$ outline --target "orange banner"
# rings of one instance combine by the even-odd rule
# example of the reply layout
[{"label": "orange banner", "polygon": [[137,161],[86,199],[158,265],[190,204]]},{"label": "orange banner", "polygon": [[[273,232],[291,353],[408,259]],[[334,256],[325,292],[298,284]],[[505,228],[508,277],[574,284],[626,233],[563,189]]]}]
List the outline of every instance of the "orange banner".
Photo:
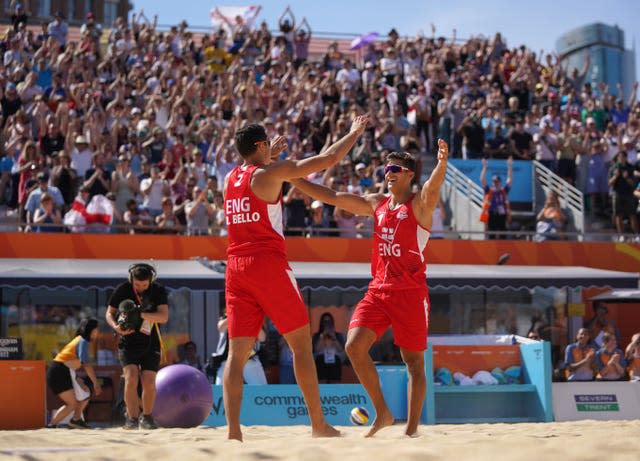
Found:
[{"label": "orange banner", "polygon": [[[68,258],[91,259],[189,259],[195,257],[206,257],[212,260],[224,259],[228,239],[217,237],[202,237],[146,235],[74,234],[39,234],[1,233],[0,238],[0,258]],[[428,243],[427,258],[428,263],[447,264],[482,264],[495,265],[502,254],[510,254],[509,265],[519,265],[581,266],[638,273],[640,266],[640,244],[597,242],[534,242],[513,240],[489,241],[463,240],[434,240]],[[370,260],[371,240],[365,239],[287,237],[287,249],[290,261],[313,262],[366,262]]]},{"label": "orange banner", "polygon": [[512,366],[519,366],[521,362],[519,346],[515,345],[468,346],[464,345],[437,345],[433,347],[433,356],[434,370],[444,367],[448,369],[452,374],[460,372],[468,376],[472,376],[477,372],[483,370],[491,372],[494,368],[498,367],[504,370]]},{"label": "orange banner", "polygon": [[0,430],[35,429],[44,427],[45,423],[45,361],[15,360],[2,360],[0,364],[0,403]]}]

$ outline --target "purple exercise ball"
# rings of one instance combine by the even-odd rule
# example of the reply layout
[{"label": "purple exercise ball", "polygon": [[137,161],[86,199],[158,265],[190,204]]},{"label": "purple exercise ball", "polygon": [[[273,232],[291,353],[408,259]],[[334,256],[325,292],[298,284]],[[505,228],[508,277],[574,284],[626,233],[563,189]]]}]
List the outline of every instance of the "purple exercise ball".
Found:
[{"label": "purple exercise ball", "polygon": [[156,377],[157,396],[153,412],[153,416],[158,425],[162,427],[188,428],[197,426],[203,423],[212,410],[213,398],[212,387],[205,374],[193,367],[183,364],[177,364],[165,367],[159,370]]}]

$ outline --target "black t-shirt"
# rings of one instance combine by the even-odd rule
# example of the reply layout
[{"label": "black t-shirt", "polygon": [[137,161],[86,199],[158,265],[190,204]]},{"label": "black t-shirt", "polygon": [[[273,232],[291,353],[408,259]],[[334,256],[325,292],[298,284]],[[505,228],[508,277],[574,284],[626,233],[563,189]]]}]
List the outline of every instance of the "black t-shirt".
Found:
[{"label": "black t-shirt", "polygon": [[532,155],[531,148],[531,142],[534,140],[531,134],[525,131],[521,133],[515,130],[514,129],[510,136],[510,137],[514,142],[516,149],[521,153],[527,149],[529,155]]},{"label": "black t-shirt", "polygon": [[47,133],[42,139],[42,148],[44,155],[48,157],[52,155],[53,152],[58,152],[64,150],[65,138],[60,132],[57,136],[49,136]]},{"label": "black t-shirt", "polygon": [[463,133],[467,138],[467,146],[475,152],[482,152],[484,147],[484,139],[485,131],[482,127],[478,122],[471,122],[463,127]]},{"label": "black t-shirt", "polygon": [[616,171],[621,172],[612,186],[613,191],[619,196],[624,196],[633,197],[634,186],[623,176],[625,170],[628,178],[633,178],[634,168],[630,163],[622,164],[617,162],[611,166],[607,177],[612,178]]},{"label": "black t-shirt", "polygon": [[[89,189],[91,199],[94,195],[105,195],[109,192],[107,188],[105,188],[103,184],[100,180],[96,179],[92,184]],[[91,168],[86,171],[85,176],[85,180],[88,180],[96,172],[96,168]],[[109,172],[103,169],[101,177],[108,183],[110,182],[111,176]]]},{"label": "black t-shirt", "polygon": [[[117,286],[109,301],[109,306],[117,309],[121,302],[125,300],[131,300],[135,303],[141,305],[146,312],[157,312],[158,305],[168,304],[168,299],[166,290],[164,286],[153,282],[145,292],[139,294],[140,304],[134,292],[132,284],[128,281]],[[150,336],[138,331],[120,338],[119,344],[118,348],[130,351],[143,351],[147,349],[156,351],[160,351],[160,344],[157,329],[153,328]]]}]

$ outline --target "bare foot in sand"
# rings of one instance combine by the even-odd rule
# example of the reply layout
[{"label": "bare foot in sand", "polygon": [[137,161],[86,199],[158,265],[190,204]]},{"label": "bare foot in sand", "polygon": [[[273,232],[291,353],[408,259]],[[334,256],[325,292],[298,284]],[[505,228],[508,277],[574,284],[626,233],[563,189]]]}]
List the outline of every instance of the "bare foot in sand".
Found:
[{"label": "bare foot in sand", "polygon": [[387,408],[386,410],[377,415],[375,420],[372,425],[370,429],[364,437],[371,437],[380,430],[393,424],[394,420],[393,416]]},{"label": "bare foot in sand", "polygon": [[228,432],[227,439],[230,440],[237,440],[241,442],[243,442],[243,436],[241,431],[240,430],[234,431],[229,430]]},{"label": "bare foot in sand", "polygon": [[312,437],[317,438],[340,437],[341,435],[340,431],[336,429],[332,426],[326,423],[324,425],[318,428],[312,428]]}]

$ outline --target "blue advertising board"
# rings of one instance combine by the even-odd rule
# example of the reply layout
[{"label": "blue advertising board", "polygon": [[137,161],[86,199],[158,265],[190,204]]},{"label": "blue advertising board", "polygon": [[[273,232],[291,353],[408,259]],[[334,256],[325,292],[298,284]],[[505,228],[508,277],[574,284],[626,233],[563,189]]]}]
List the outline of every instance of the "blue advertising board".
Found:
[{"label": "blue advertising board", "polygon": [[[511,190],[509,193],[509,200],[512,202],[524,202],[529,203],[533,201],[532,172],[532,162],[524,160],[513,160],[513,178]],[[480,174],[482,167],[482,160],[478,159],[449,159],[449,163],[455,167],[480,186]],[[491,184],[491,177],[496,174],[501,178],[503,184],[506,184],[507,174],[507,160],[488,160],[486,180],[489,185]]]},{"label": "blue advertising board", "polygon": [[[243,390],[243,398],[240,419],[242,425],[268,425],[273,426],[306,425],[310,423],[306,405],[298,385],[244,385]],[[365,407],[370,415],[374,414],[373,407],[363,387],[359,384],[320,384],[320,393],[323,412],[328,423],[335,425],[353,425],[350,421],[350,410],[355,407]],[[209,416],[202,424],[210,426],[222,426],[227,424],[224,412],[222,386],[213,385],[213,405]]]}]

